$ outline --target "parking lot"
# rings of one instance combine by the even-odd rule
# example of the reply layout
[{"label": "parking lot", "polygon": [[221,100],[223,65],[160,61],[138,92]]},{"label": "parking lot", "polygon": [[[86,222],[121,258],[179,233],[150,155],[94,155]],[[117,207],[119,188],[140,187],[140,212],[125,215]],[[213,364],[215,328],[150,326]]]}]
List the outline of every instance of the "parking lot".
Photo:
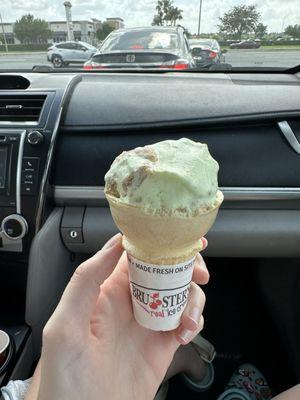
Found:
[{"label": "parking lot", "polygon": [[[225,56],[226,62],[233,65],[231,66],[238,67],[246,66],[253,67],[271,67],[273,66],[287,68],[295,65],[300,64],[300,49],[279,49],[274,50],[268,49],[253,49],[249,50],[239,49],[229,49]],[[28,53],[10,54],[0,53],[0,69],[30,69],[35,65],[42,64],[53,65],[47,61],[46,52],[37,52],[35,53]],[[71,69],[77,66],[71,65]]]}]

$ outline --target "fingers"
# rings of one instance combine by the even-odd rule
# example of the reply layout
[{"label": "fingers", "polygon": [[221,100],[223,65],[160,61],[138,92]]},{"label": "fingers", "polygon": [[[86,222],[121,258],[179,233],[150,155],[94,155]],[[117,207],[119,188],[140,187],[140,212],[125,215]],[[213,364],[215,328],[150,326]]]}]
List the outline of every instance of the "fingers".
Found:
[{"label": "fingers", "polygon": [[[209,273],[208,271],[204,260],[200,253],[198,253],[196,257],[195,267],[194,270],[192,280],[197,283],[201,285],[207,284],[209,280]],[[208,245],[208,242],[206,238],[202,237],[201,240],[202,246],[201,251],[204,251]]]},{"label": "fingers", "polygon": [[[201,285],[207,284],[209,280],[209,273],[206,266],[205,262],[202,257],[200,253],[198,253],[196,257],[195,267],[194,270],[192,280],[197,283]],[[207,240],[205,238],[201,238],[202,246],[203,246],[201,251],[205,250],[208,244]]]},{"label": "fingers", "polygon": [[210,276],[205,262],[202,257],[200,253],[199,252],[196,256],[195,266],[194,269],[192,279],[195,283],[202,285],[204,285],[208,283]]},{"label": "fingers", "polygon": [[205,295],[201,288],[192,282],[190,287],[190,291],[188,303],[182,317],[182,324],[177,329],[175,333],[176,338],[179,343],[184,345],[189,343],[203,328],[204,324],[204,319],[202,315],[205,303]]},{"label": "fingers", "polygon": [[56,311],[56,316],[62,319],[66,318],[68,321],[75,319],[77,324],[88,322],[91,316],[99,295],[100,286],[104,281],[111,274],[118,262],[122,254],[123,250],[121,240],[121,234],[117,234],[107,242],[103,248],[92,257],[80,265],[76,270],[65,290]]},{"label": "fingers", "polygon": [[201,238],[202,246],[202,247],[200,251],[204,251],[208,245],[208,242],[206,238],[204,237]]}]

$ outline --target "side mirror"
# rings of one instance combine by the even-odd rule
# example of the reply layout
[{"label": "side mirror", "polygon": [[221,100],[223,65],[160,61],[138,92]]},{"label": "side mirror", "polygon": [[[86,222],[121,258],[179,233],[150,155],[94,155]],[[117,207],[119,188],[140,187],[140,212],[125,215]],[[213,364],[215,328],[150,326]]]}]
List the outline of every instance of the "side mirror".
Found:
[{"label": "side mirror", "polygon": [[199,48],[193,48],[191,53],[193,57],[199,57],[201,55],[201,51],[203,51]]},{"label": "side mirror", "polygon": [[86,50],[87,52],[87,48],[83,47],[81,47],[80,50],[85,52]]},{"label": "side mirror", "polygon": [[221,52],[223,54],[225,54],[229,51],[226,49],[222,49]]}]

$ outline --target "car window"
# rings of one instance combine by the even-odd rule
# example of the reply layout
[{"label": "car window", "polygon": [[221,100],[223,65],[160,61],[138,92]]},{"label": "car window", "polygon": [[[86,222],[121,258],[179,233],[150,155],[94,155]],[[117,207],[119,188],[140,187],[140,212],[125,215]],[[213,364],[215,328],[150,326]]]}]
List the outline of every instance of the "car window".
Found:
[{"label": "car window", "polygon": [[196,41],[192,41],[190,42],[192,46],[196,46],[199,45],[199,46],[203,45],[211,47],[212,45],[212,41],[210,40],[194,40]]},{"label": "car window", "polygon": [[95,47],[87,43],[79,42],[78,41],[79,46],[80,44],[82,48],[93,50]]},{"label": "car window", "polygon": [[[176,64],[175,59],[183,59],[185,52],[197,47],[226,55],[220,58],[212,54],[208,61],[202,62],[201,67],[213,71],[212,64],[223,63],[225,69],[246,68],[278,68],[287,69],[300,64],[300,0],[291,0],[281,3],[278,9],[270,4],[280,0],[263,1],[241,0],[215,0],[211,2],[203,0],[130,0],[126,1],[112,0],[105,3],[99,0],[85,1],[44,0],[37,2],[30,0],[0,0],[0,70],[30,70],[37,65],[46,64],[50,67],[70,70],[74,69],[73,63],[56,58],[50,53],[57,47],[58,53],[76,50],[74,57],[78,64],[77,68],[88,70],[93,69],[101,71],[103,67],[92,62],[90,58],[91,54],[102,54],[102,63],[116,69],[133,68],[153,68],[154,62],[156,68],[166,69]],[[120,52],[138,52],[138,57],[128,57]],[[175,67],[183,70],[195,67],[187,63]],[[237,51],[244,48],[251,48],[251,51]],[[68,54],[68,60],[73,58]]]},{"label": "car window", "polygon": [[100,50],[104,51],[127,50],[160,49],[171,49],[178,48],[179,44],[179,38],[176,32],[173,33],[156,30],[158,31],[136,30],[138,31],[127,31],[112,33],[102,45]]},{"label": "car window", "polygon": [[65,43],[55,46],[62,49],[67,49],[69,50],[74,49],[76,48],[76,44],[72,43]]},{"label": "car window", "polygon": [[85,46],[78,43],[77,45],[76,43],[74,49],[76,50],[80,50],[80,51],[84,50],[88,50],[87,49]]}]

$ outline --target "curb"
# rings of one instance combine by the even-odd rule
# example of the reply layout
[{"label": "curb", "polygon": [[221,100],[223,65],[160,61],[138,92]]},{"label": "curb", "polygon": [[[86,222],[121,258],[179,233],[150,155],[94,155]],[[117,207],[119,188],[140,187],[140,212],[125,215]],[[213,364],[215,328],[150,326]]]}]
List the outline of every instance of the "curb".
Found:
[{"label": "curb", "polygon": [[36,51],[37,52],[31,51],[33,52],[27,51],[29,52],[7,52],[9,53],[4,52],[0,52],[0,56],[18,55],[30,55],[35,54],[37,55],[44,54],[44,55],[48,52],[46,51],[42,52]]}]

